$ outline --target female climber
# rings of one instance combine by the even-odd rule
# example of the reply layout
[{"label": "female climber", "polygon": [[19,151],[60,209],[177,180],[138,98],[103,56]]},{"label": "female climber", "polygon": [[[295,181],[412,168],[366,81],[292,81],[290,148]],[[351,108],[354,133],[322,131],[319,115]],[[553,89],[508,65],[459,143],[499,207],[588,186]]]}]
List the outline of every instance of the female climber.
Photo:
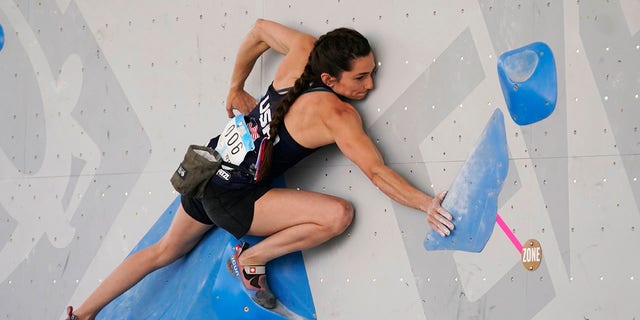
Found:
[{"label": "female climber", "polygon": [[[359,112],[348,101],[364,99],[373,87],[373,78],[376,66],[372,50],[366,38],[355,30],[344,28],[333,30],[318,38],[272,21],[258,19],[239,46],[226,101],[226,109],[232,125],[227,125],[221,134],[210,141],[209,146],[216,149],[224,159],[236,165],[232,168],[223,165],[208,182],[203,199],[182,196],[181,204],[166,234],[156,243],[126,258],[77,310],[68,307],[68,319],[93,319],[104,306],[153,271],[169,264],[189,252],[209,229],[215,226],[225,229],[239,239],[246,234],[265,238],[253,246],[238,245],[230,261],[242,271],[243,286],[254,292],[253,299],[265,308],[274,308],[276,300],[269,288],[265,266],[268,261],[289,253],[317,246],[342,233],[352,222],[354,208],[348,201],[334,196],[302,190],[272,187],[272,180],[320,147],[335,143],[341,152],[361,169],[378,189],[398,203],[425,212],[428,224],[442,236],[449,235],[453,229],[452,216],[440,206],[444,193],[432,197],[414,187],[393,170],[386,166],[377,148],[365,132]],[[284,56],[264,97],[258,102],[244,89],[244,84],[259,57],[270,48]],[[253,147],[245,145],[239,146],[236,134],[253,141]]]}]

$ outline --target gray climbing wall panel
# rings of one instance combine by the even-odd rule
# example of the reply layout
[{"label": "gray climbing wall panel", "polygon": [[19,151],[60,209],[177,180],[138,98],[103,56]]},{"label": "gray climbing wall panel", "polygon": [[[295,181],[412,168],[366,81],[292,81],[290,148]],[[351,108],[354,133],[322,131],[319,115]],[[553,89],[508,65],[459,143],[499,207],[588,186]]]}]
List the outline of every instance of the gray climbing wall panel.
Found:
[{"label": "gray climbing wall panel", "polygon": [[[288,186],[338,195],[354,203],[358,216],[344,235],[303,253],[318,319],[640,319],[637,294],[640,290],[640,259],[631,250],[640,240],[640,2],[632,0],[606,1],[372,1],[338,0],[319,2],[262,0],[244,1],[131,1],[59,0],[54,1],[8,0],[0,2],[0,25],[4,31],[4,45],[0,51],[0,271],[0,319],[61,318],[66,304],[79,304],[126,255],[176,196],[167,180],[189,143],[203,143],[222,129],[225,119],[224,102],[236,49],[256,18],[272,19],[317,35],[339,26],[354,27],[367,36],[374,47],[378,69],[374,90],[366,100],[356,103],[369,133],[390,166],[430,195],[449,187],[495,108],[504,111],[509,155],[509,170],[497,209],[511,232],[522,243],[531,238],[540,241],[544,255],[539,268],[528,272],[506,234],[497,225],[483,252],[426,251],[422,243],[429,227],[423,214],[390,201],[332,145],[315,154],[292,169],[286,177]],[[500,54],[536,41],[546,42],[554,53],[558,84],[556,109],[547,119],[522,127],[510,120],[495,69]],[[266,54],[247,83],[247,89],[258,97],[272,78],[277,55]]]}]

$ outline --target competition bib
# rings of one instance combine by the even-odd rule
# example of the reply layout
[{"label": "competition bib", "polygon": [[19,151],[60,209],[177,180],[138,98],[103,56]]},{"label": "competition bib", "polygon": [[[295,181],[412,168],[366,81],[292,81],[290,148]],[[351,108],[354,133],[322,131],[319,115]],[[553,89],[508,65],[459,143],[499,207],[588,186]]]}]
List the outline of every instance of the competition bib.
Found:
[{"label": "competition bib", "polygon": [[231,119],[227,124],[219,138],[217,145],[215,149],[221,156],[224,161],[237,165],[240,165],[248,152],[255,149],[252,136],[244,119],[244,115],[240,114]]}]

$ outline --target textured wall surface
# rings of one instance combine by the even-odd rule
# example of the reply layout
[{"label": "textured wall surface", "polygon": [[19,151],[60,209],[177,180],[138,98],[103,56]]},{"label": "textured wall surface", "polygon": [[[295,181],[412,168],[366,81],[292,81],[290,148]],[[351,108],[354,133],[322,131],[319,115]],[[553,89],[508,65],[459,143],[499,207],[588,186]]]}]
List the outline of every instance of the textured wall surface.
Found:
[{"label": "textured wall surface", "polygon": [[[499,200],[498,211],[518,240],[537,239],[543,248],[543,261],[536,271],[527,271],[506,235],[496,227],[483,252],[426,251],[422,244],[428,228],[423,214],[392,202],[334,147],[325,148],[293,168],[286,177],[287,185],[341,196],[354,203],[358,216],[346,234],[303,254],[318,319],[639,319],[640,260],[633,250],[640,239],[640,2],[632,0],[494,1],[361,1],[193,0],[187,1],[1,0],[0,23],[5,37],[0,53],[0,319],[60,319],[67,304],[78,304],[130,251],[176,196],[168,180],[189,143],[203,143],[222,129],[227,117],[223,107],[236,50],[243,36],[257,18],[272,19],[317,35],[341,26],[355,27],[371,40],[378,64],[376,87],[366,100],[356,103],[371,138],[377,143],[388,164],[417,186],[431,194],[449,187],[495,108],[503,110],[509,150],[509,172]],[[533,125],[519,126],[509,118],[495,68],[500,54],[536,41],[546,42],[555,54],[558,102],[551,116]],[[256,67],[246,87],[257,97],[272,78],[278,57],[268,52]]]}]

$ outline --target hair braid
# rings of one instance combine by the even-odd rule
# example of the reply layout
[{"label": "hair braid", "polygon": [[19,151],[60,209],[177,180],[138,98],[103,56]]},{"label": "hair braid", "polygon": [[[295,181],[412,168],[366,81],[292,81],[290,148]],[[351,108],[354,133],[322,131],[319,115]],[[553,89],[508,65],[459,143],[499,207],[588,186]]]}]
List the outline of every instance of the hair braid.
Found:
[{"label": "hair braid", "polygon": [[258,170],[259,174],[258,180],[265,176],[269,171],[271,167],[274,143],[280,127],[284,121],[284,118],[295,101],[310,85],[313,81],[313,77],[310,75],[311,71],[309,64],[307,64],[303,73],[295,82],[293,87],[291,88],[277,105],[269,125],[269,137],[262,143],[265,143],[264,150],[263,149],[264,155]]}]

